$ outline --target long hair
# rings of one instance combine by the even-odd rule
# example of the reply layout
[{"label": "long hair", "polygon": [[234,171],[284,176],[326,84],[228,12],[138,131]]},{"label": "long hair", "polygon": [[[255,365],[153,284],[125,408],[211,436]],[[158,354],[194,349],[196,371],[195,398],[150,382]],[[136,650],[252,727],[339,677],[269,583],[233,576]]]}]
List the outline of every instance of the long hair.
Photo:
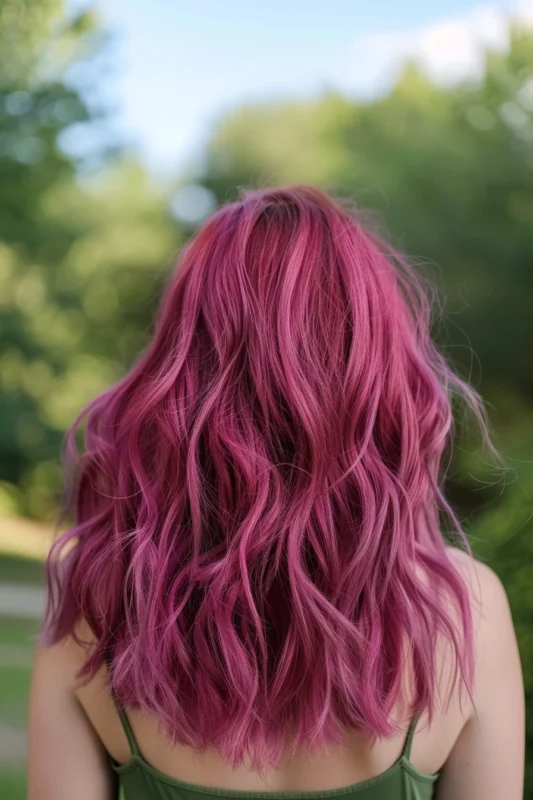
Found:
[{"label": "long hair", "polygon": [[[49,598],[42,637],[49,643],[74,635],[80,618],[89,624],[95,642],[79,675],[89,679],[112,651],[111,682],[121,703],[153,712],[172,740],[197,748],[214,747],[236,766],[249,755],[255,768],[278,763],[290,733],[294,748],[342,741],[345,729],[363,730],[374,738],[396,733],[392,712],[399,697],[408,655],[413,674],[412,712],[434,714],[437,700],[437,643],[442,636],[452,647],[455,678],[470,691],[473,673],[473,629],[468,590],[449,554],[440,524],[456,532],[470,554],[469,544],[442,490],[453,428],[451,396],[463,396],[486,432],[486,419],[478,395],[454,373],[430,339],[430,296],[407,262],[358,220],[358,215],[313,187],[244,191],[238,201],[221,206],[189,241],[168,284],[150,344],[125,377],[86,406],[67,435],[64,453],[70,484],[67,503],[76,523],[53,544],[47,563]],[[76,450],[76,432],[84,421],[84,452]]]}]

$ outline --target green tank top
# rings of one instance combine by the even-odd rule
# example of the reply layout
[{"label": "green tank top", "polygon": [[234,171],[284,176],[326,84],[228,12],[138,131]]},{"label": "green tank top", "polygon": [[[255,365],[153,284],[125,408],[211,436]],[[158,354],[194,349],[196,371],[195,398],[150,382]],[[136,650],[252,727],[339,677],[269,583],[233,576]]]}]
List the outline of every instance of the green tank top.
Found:
[{"label": "green tank top", "polygon": [[337,789],[301,792],[291,791],[248,791],[213,788],[172,778],[151,767],[142,757],[126,713],[117,705],[117,710],[131,750],[131,758],[126,764],[120,765],[110,758],[111,767],[117,775],[124,800],[218,800],[222,797],[228,800],[264,800],[268,798],[272,800],[322,800],[339,797],[345,800],[408,800],[430,800],[433,796],[438,774],[423,774],[410,763],[412,741],[418,718],[413,718],[408,730],[403,750],[398,760],[384,772],[371,779]]}]

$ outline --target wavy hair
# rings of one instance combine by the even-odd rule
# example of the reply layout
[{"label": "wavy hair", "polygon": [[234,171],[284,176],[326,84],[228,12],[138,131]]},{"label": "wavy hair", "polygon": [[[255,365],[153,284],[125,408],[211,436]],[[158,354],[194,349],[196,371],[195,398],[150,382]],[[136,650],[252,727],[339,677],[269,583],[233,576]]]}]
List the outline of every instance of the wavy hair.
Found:
[{"label": "wavy hair", "polygon": [[[49,644],[75,633],[80,618],[88,622],[95,641],[79,675],[89,679],[112,651],[111,683],[121,703],[153,712],[172,740],[197,748],[213,747],[237,767],[249,755],[255,768],[277,763],[291,735],[294,748],[342,741],[345,729],[358,729],[378,738],[398,732],[391,718],[409,656],[413,677],[412,712],[434,714],[437,697],[437,641],[442,635],[452,646],[455,676],[469,691],[473,677],[473,629],[468,590],[451,558],[440,526],[443,520],[471,553],[460,524],[442,491],[452,433],[452,395],[461,395],[474,411],[486,436],[486,416],[477,394],[455,374],[430,339],[430,294],[405,260],[361,222],[351,208],[312,187],[298,187],[244,191],[238,200],[218,208],[187,244],[166,289],[149,346],[124,378],[91,402],[74,423],[65,440],[64,456],[70,483],[66,505],[76,523],[53,544],[47,563],[49,598],[42,635]],[[84,421],[84,452],[76,449],[76,433]]]}]

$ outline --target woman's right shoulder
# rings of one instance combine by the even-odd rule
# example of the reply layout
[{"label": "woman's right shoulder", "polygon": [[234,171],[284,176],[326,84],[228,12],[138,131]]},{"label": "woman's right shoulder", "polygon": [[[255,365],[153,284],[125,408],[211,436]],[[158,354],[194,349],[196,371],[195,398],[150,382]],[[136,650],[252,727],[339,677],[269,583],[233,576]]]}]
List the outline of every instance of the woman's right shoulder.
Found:
[{"label": "woman's right shoulder", "polygon": [[496,572],[484,563],[455,548],[449,547],[448,554],[469,589],[475,640],[475,666],[472,713],[465,725],[446,764],[440,781],[439,796],[443,800],[480,800],[490,796],[494,800],[517,800],[521,796],[523,781],[525,726],[524,689],[520,659],[511,610],[505,589]]},{"label": "woman's right shoulder", "polygon": [[447,554],[457,568],[470,585],[475,585],[486,593],[491,596],[498,596],[500,600],[506,594],[502,583],[496,572],[487,564],[471,556],[462,549],[450,545],[446,549]]},{"label": "woman's right shoulder", "polygon": [[474,715],[482,715],[494,716],[494,708],[501,704],[503,719],[508,712],[502,710],[505,705],[514,708],[519,717],[522,706],[524,693],[520,659],[512,614],[506,590],[501,580],[495,571],[485,563],[456,548],[449,547],[449,554],[468,587],[470,595],[475,645],[475,668],[473,700],[474,704]]},{"label": "woman's right shoulder", "polygon": [[495,626],[508,626],[511,621],[509,604],[506,591],[501,580],[497,574],[489,565],[471,556],[459,548],[448,546],[447,554],[466,584],[470,594],[474,623],[478,632],[494,633]]}]

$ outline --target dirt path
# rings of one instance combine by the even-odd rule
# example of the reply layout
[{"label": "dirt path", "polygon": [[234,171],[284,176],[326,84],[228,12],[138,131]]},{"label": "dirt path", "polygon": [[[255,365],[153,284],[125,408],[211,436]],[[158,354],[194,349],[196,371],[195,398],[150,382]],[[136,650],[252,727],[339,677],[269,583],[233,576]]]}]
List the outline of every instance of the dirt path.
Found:
[{"label": "dirt path", "polygon": [[[32,586],[28,586],[18,583],[0,582],[0,616],[33,619],[40,619],[44,610],[45,600],[45,589]],[[27,735],[25,730],[0,719],[0,767],[23,768],[27,753]],[[33,646],[1,644],[0,649],[0,666],[5,668],[30,669],[33,655]]]},{"label": "dirt path", "polygon": [[45,590],[37,587],[27,586],[17,583],[0,582],[0,616],[18,617],[25,618],[40,618],[44,610],[45,600]]}]

